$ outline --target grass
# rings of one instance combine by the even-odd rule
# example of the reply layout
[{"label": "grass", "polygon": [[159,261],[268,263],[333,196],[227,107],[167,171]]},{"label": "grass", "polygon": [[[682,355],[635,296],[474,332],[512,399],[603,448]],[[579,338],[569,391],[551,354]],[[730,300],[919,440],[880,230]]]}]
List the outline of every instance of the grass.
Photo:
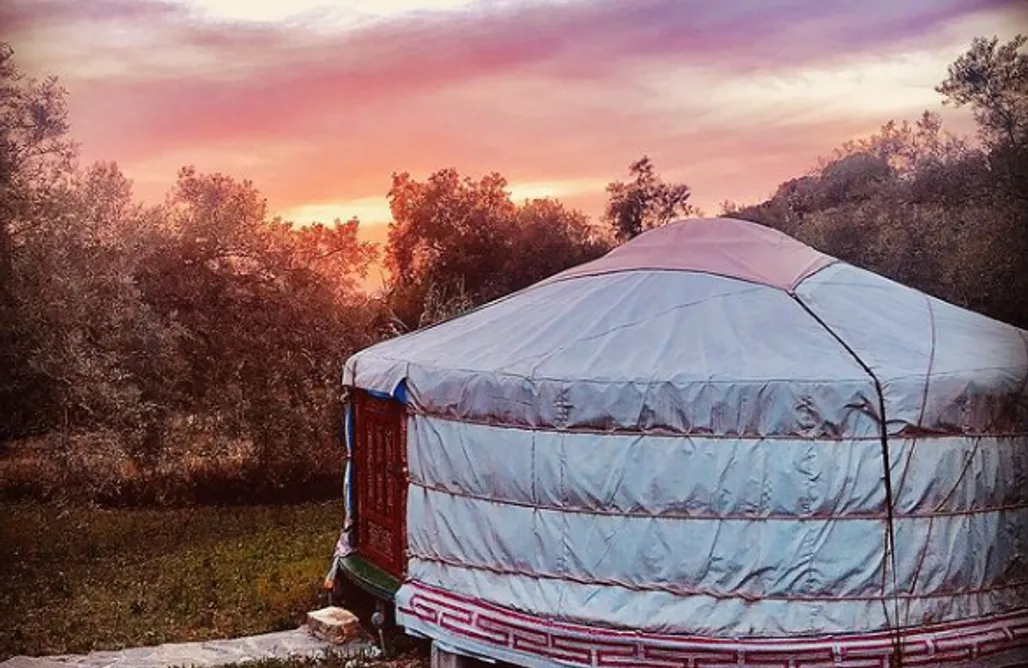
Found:
[{"label": "grass", "polygon": [[295,628],[318,602],[318,593],[337,535],[340,516],[339,502],[273,506],[199,507],[133,510],[18,502],[0,503],[0,661],[15,654],[46,655],[215,638]]},{"label": "grass", "polygon": [[249,662],[242,664],[230,664],[222,668],[280,668],[425,668],[429,665],[422,653],[412,651],[393,658],[384,659],[358,660],[331,655],[321,659],[296,658],[288,659],[274,659]]}]

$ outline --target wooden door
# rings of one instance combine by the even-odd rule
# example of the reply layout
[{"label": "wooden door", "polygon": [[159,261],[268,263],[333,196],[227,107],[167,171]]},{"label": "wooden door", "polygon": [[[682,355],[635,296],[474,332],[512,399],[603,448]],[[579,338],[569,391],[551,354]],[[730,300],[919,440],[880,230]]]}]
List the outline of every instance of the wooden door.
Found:
[{"label": "wooden door", "polygon": [[382,399],[360,390],[354,392],[354,412],[353,475],[358,554],[401,581],[406,573],[406,532],[405,522],[407,490],[406,431],[405,408],[400,402],[390,399]]}]

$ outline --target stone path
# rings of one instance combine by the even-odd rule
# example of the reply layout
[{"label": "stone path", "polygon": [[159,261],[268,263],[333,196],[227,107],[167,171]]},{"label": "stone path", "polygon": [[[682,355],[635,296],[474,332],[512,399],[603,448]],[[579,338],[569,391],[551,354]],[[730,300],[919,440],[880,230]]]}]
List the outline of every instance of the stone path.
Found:
[{"label": "stone path", "polygon": [[0,668],[129,668],[159,668],[186,667],[207,668],[242,662],[294,656],[319,657],[330,651],[352,657],[377,655],[378,651],[373,645],[358,640],[340,647],[314,638],[304,627],[293,630],[232,639],[170,644],[109,651],[98,651],[83,655],[68,655],[37,658],[15,657],[0,664]]}]

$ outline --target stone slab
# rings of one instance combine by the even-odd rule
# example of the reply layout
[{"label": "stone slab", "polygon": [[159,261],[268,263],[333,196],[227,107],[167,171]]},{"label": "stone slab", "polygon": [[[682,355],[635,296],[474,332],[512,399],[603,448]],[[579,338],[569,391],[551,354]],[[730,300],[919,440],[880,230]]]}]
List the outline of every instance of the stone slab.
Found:
[{"label": "stone slab", "polygon": [[15,668],[100,668],[167,668],[185,666],[208,668],[230,664],[271,659],[287,659],[291,657],[319,658],[329,653],[349,657],[378,655],[378,649],[369,643],[353,641],[345,645],[337,645],[314,637],[305,626],[292,630],[239,638],[172,644],[108,651],[99,651],[84,655],[69,655],[48,657],[56,666],[26,664]]},{"label": "stone slab", "polygon": [[61,663],[45,658],[17,656],[0,663],[0,668],[68,668],[69,664]]}]

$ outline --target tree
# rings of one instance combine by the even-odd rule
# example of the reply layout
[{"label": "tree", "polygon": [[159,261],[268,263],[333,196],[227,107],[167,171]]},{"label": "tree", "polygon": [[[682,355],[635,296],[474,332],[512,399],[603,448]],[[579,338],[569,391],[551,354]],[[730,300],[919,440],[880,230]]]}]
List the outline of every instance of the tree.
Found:
[{"label": "tree", "polygon": [[974,113],[986,154],[977,169],[990,202],[990,216],[985,217],[968,246],[979,251],[979,257],[964,259],[971,266],[981,266],[979,296],[985,297],[984,307],[999,317],[1028,327],[1028,308],[1023,297],[1028,287],[1028,146],[1028,54],[1023,52],[1028,36],[1018,35],[1002,45],[997,38],[975,38],[968,50],[948,68],[948,77],[936,88],[951,105],[970,106]]},{"label": "tree", "polygon": [[356,217],[343,222],[337,218],[331,226],[318,222],[298,227],[289,222],[276,218],[265,225],[268,242],[282,255],[281,261],[287,265],[290,271],[305,269],[315,272],[320,279],[328,282],[332,287],[340,304],[350,304],[359,291],[359,279],[366,278],[370,265],[379,257],[379,250],[376,244],[360,241],[358,233],[360,222]]},{"label": "tree", "polygon": [[133,278],[134,271],[146,262],[156,213],[133,202],[131,184],[114,164],[99,163],[72,177],[66,185],[51,193],[50,218],[36,224],[33,235],[20,245],[15,269],[21,321],[35,344],[28,361],[38,375],[34,385],[48,397],[34,401],[34,412],[50,426],[72,431],[80,428],[117,429],[128,435],[145,422],[146,407],[140,395],[145,383],[140,371],[157,367],[164,358],[161,326],[143,303]]},{"label": "tree", "polygon": [[76,148],[67,135],[68,128],[65,93],[53,78],[40,81],[25,77],[16,66],[10,45],[0,42],[0,440],[43,428],[33,404],[46,401],[47,386],[31,363],[32,352],[39,344],[34,337],[42,332],[32,329],[23,317],[31,311],[33,299],[17,289],[17,266],[27,244],[45,234],[40,226],[55,217],[51,205],[55,200],[53,194],[71,174]]},{"label": "tree", "polygon": [[[970,105],[979,126],[979,134],[987,149],[987,161],[990,182],[1001,197],[1015,200],[1022,211],[1028,209],[1028,54],[1022,53],[1023,46],[1028,43],[1028,37],[1019,35],[1003,45],[996,39],[976,38],[967,52],[962,55],[949,67],[948,76],[936,89],[947,98],[945,102],[958,106]],[[1028,249],[1028,239],[1019,240],[1021,249]],[[1028,229],[1020,235],[1028,237]],[[1028,218],[1022,226],[1028,228]]]},{"label": "tree", "polygon": [[608,200],[604,219],[611,228],[618,241],[624,242],[649,229],[665,225],[677,217],[694,214],[695,209],[687,202],[692,192],[686,184],[664,183],[656,173],[652,161],[645,156],[630,165],[629,172],[632,179],[629,183],[614,181],[607,186]]},{"label": "tree", "polygon": [[16,237],[37,220],[40,207],[45,205],[47,192],[70,173],[78,147],[67,137],[68,128],[66,94],[53,77],[40,82],[24,76],[13,62],[13,48],[0,41],[0,287],[10,279],[12,258]]},{"label": "tree", "polygon": [[392,215],[386,261],[394,285],[399,288],[426,290],[433,284],[443,289],[450,289],[462,281],[466,291],[476,299],[496,294],[495,283],[502,278],[495,272],[507,254],[516,207],[510,199],[506,180],[496,172],[476,180],[460,176],[454,169],[444,169],[433,174],[424,182],[415,181],[408,173],[395,174],[388,196]]},{"label": "tree", "polygon": [[356,293],[356,277],[367,271],[376,249],[357,240],[358,221],[297,229],[282,220],[267,220],[266,203],[253,184],[220,174],[202,175],[192,168],[184,168],[164,207],[161,239],[136,277],[148,306],[179,333],[174,355],[180,366],[172,383],[152,383],[154,403],[171,414],[202,416],[216,423],[222,434],[250,441],[264,470],[270,471],[289,459],[298,465],[306,461],[302,452],[325,447],[331,442],[333,418],[328,413],[334,401],[338,364],[360,344],[365,343],[367,315]]},{"label": "tree", "polygon": [[759,205],[740,209],[735,215],[779,228],[830,254],[952,302],[1023,327],[1028,326],[1028,316],[1022,295],[1028,290],[1028,207],[1028,148],[1026,142],[1028,58],[1017,52],[1027,41],[1021,36],[1006,44],[979,38],[949,67],[948,78],[937,88],[952,104],[973,106],[983,142],[978,146],[944,131],[938,115],[926,112],[914,123],[888,121],[875,135],[846,143],[808,175],[782,184],[771,199]]},{"label": "tree", "polygon": [[582,212],[568,208],[558,200],[549,198],[526,201],[518,208],[515,219],[515,234],[511,244],[511,252],[504,269],[510,291],[520,289],[574,266],[593,260],[609,251],[612,247],[609,239],[593,226]]},{"label": "tree", "polygon": [[577,263],[592,259],[608,249],[584,216],[551,199],[529,201],[520,206],[512,203],[505,178],[494,173],[477,180],[460,176],[454,169],[443,169],[419,183],[408,174],[394,175],[389,197],[393,217],[386,254],[386,265],[390,272],[389,303],[405,329],[428,324],[522,288]]},{"label": "tree", "polygon": [[936,90],[946,98],[946,102],[958,107],[968,105],[973,109],[982,137],[990,144],[1006,143],[1023,145],[1028,137],[1028,55],[1021,52],[1028,39],[1025,35],[1019,35],[1001,46],[997,38],[975,38],[970,48],[948,67],[948,78],[937,86]]}]

